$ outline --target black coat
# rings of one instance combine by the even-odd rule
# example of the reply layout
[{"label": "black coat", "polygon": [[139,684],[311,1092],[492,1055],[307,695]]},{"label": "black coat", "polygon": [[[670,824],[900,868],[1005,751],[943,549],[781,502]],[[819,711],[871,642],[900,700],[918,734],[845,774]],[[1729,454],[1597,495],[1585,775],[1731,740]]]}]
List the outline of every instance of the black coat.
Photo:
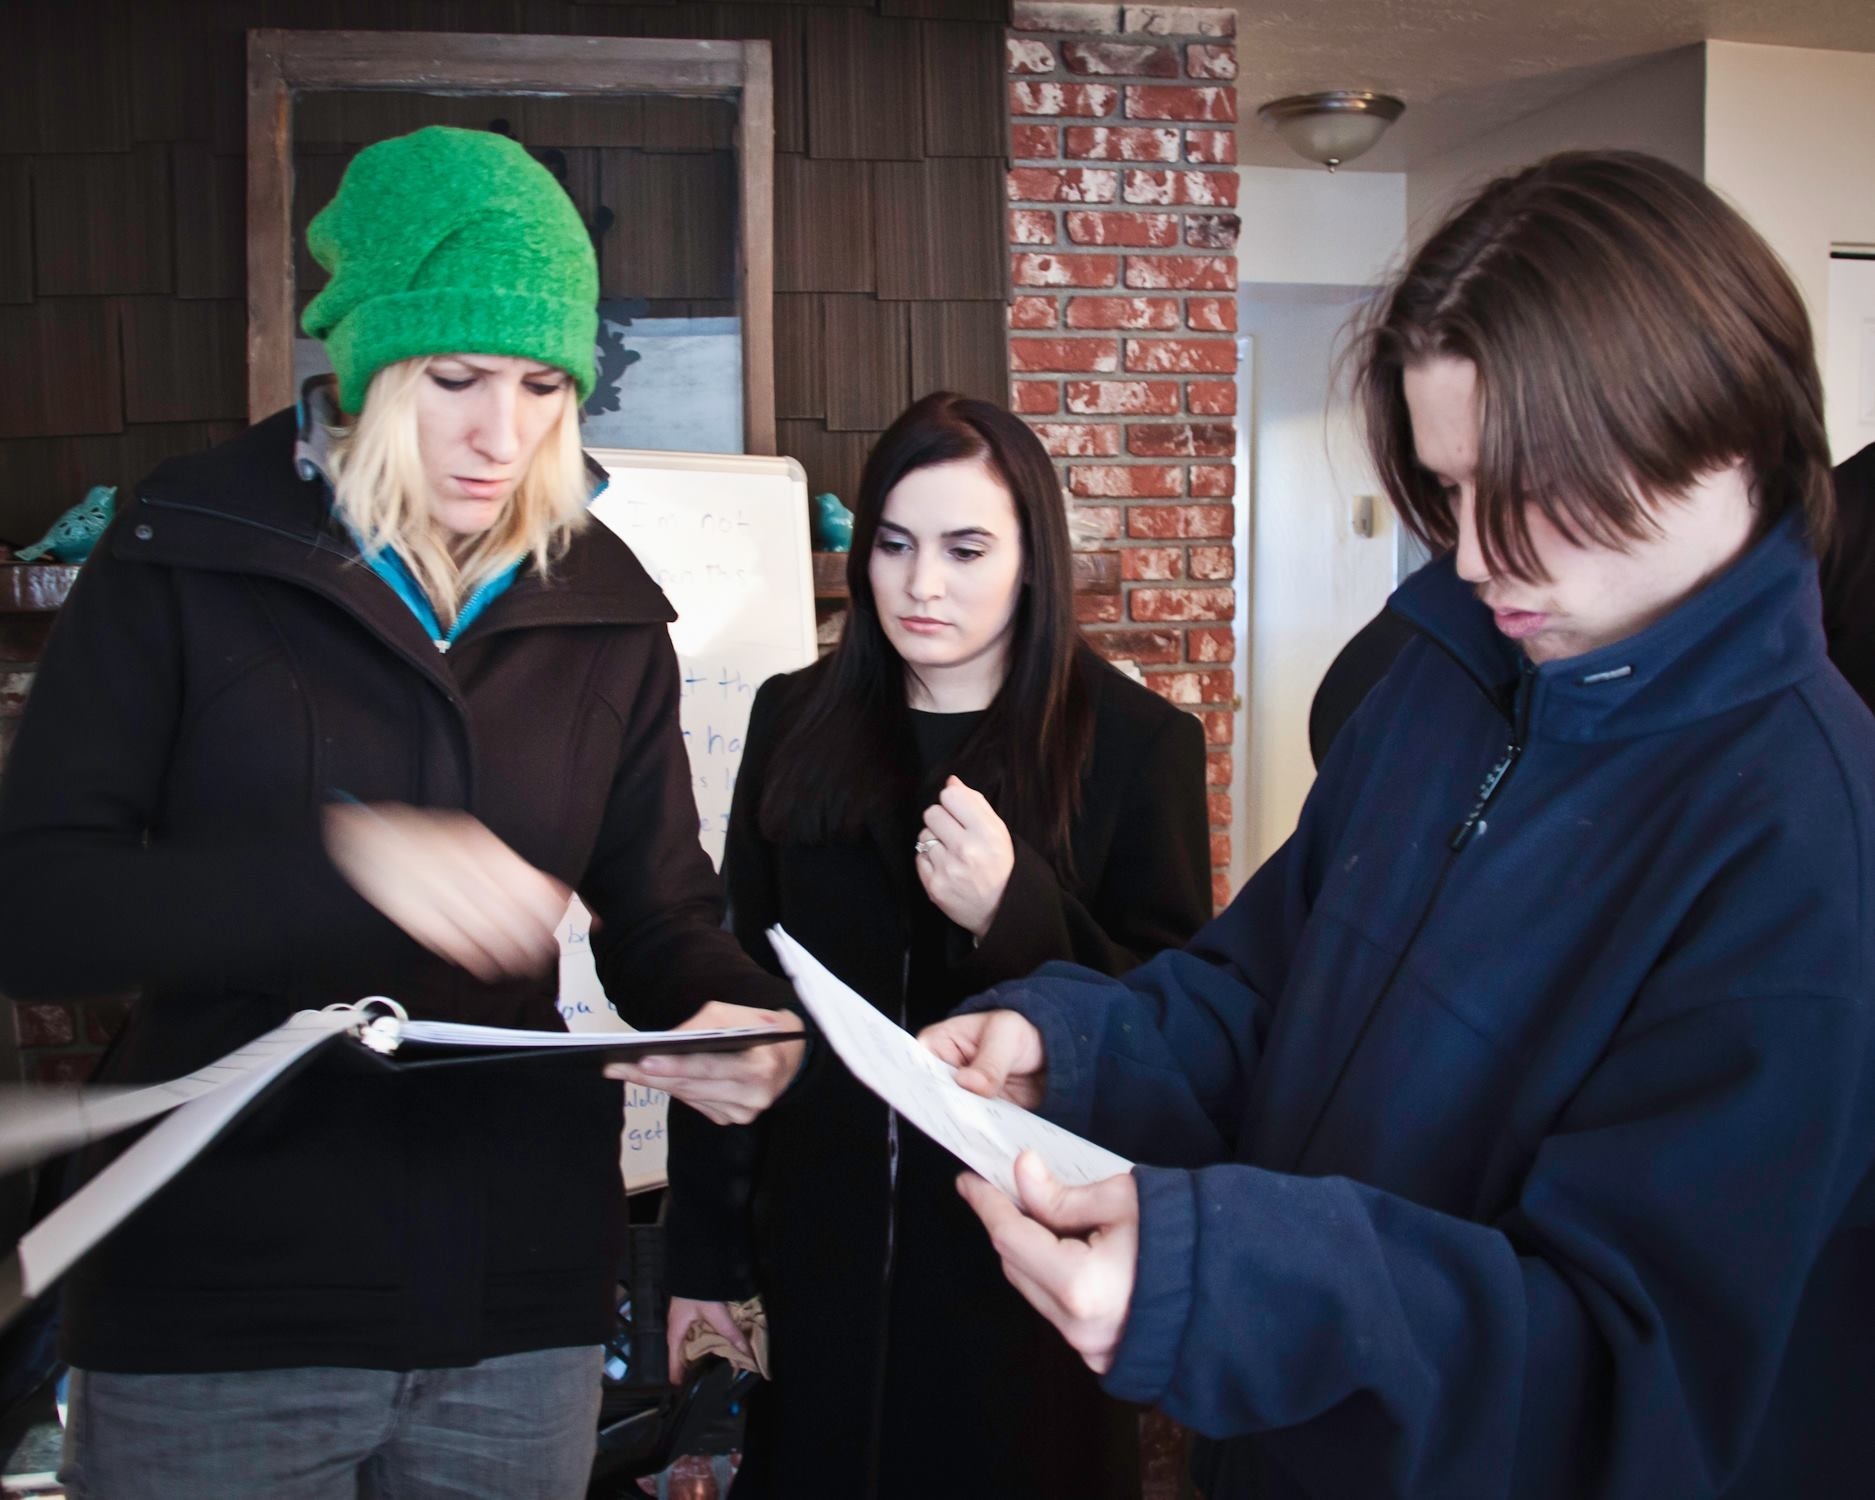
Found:
[{"label": "black coat", "polygon": [[[797,1082],[742,1141],[754,1144],[753,1277],[770,1315],[774,1381],[753,1396],[737,1498],[774,1495],[918,1497],[1138,1496],[1137,1413],[1102,1396],[1090,1371],[1006,1282],[986,1234],[953,1188],[959,1164],[913,1129],[898,1125],[825,1047],[816,1047]],[[1065,890],[1044,858],[1018,838],[1016,865],[993,924],[977,949],[955,928],[944,975],[923,975],[907,1009],[906,969],[915,910],[927,904],[912,862],[918,807],[875,821],[866,840],[815,846],[770,843],[754,819],[774,748],[815,668],[766,683],[755,699],[723,865],[735,933],[754,957],[774,964],[763,930],[778,921],[846,983],[913,1029],[937,1020],[973,992],[1061,958],[1117,974],[1160,949],[1182,943],[1209,914],[1210,890],[1204,747],[1200,724],[1084,651],[1081,666],[1093,695],[1097,728],[1072,841],[1078,886]],[[673,1125],[672,1289],[697,1296],[746,1293],[749,1275],[723,1254],[735,1230],[719,1222],[712,1244],[689,1207],[723,1176],[721,1165],[693,1166],[694,1121],[677,1111]]]},{"label": "black coat", "polygon": [[[699,845],[664,598],[624,544],[596,524],[581,532],[547,584],[524,572],[444,656],[331,520],[325,482],[295,476],[290,411],[209,453],[163,465],[140,489],[84,569],[52,634],[0,796],[0,987],[17,997],[143,988],[106,1074],[116,1084],[170,1079],[230,1051],[301,1009],[388,993],[419,1017],[557,1028],[555,976],[485,985],[416,946],[350,890],[322,851],[319,811],[334,796],[471,811],[525,858],[575,887],[600,919],[593,950],[606,991],[635,1024],[674,1024],[708,997],[771,1001],[779,988],[720,930],[720,888]],[[66,1354],[78,1366],[119,1371],[218,1370],[324,1364],[400,1369],[455,1364],[520,1350],[597,1342],[610,1331],[623,1208],[619,1163],[621,1091],[588,1065],[532,1063],[387,1077],[326,1050],[77,1267],[66,1288]]]},{"label": "black coat", "polygon": [[1835,530],[1821,570],[1825,630],[1830,657],[1864,702],[1875,708],[1875,445],[1867,446],[1833,469],[1836,505]]}]

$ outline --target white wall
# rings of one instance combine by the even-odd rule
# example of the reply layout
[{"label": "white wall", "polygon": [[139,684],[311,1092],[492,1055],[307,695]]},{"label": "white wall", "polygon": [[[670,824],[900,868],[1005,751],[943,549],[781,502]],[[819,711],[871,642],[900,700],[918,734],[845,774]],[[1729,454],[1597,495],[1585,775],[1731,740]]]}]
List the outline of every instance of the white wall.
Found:
[{"label": "white wall", "polygon": [[1237,552],[1241,560],[1235,633],[1242,711],[1233,789],[1233,881],[1240,884],[1290,833],[1314,774],[1307,741],[1307,711],[1321,676],[1339,648],[1379,609],[1392,585],[1392,529],[1384,512],[1373,540],[1355,538],[1349,527],[1349,499],[1373,488],[1348,410],[1330,399],[1330,373],[1342,327],[1367,293],[1397,267],[1405,237],[1405,174],[1245,166],[1241,171],[1239,208],[1247,228],[1239,253],[1239,317],[1246,357],[1240,380]]},{"label": "white wall", "polygon": [[1406,212],[1409,231],[1416,241],[1427,236],[1450,207],[1494,176],[1525,166],[1560,150],[1621,148],[1648,151],[1701,176],[1705,159],[1706,62],[1702,46],[1690,46],[1655,56],[1453,150],[1433,162],[1414,166],[1406,175]]},{"label": "white wall", "polygon": [[1243,831],[1237,836],[1250,869],[1268,857],[1291,832],[1314,775],[1307,734],[1309,708],[1323,675],[1342,646],[1380,609],[1392,588],[1396,523],[1383,500],[1375,505],[1375,535],[1363,538],[1353,532],[1353,499],[1378,492],[1351,409],[1330,383],[1344,329],[1371,292],[1363,287],[1246,285],[1239,290],[1240,325],[1251,341],[1251,362],[1244,372],[1253,405],[1252,513],[1247,519],[1249,557],[1248,732],[1242,743]]},{"label": "white wall", "polygon": [[[1788,265],[1805,299],[1820,343],[1831,329],[1829,256],[1832,245],[1875,246],[1875,55],[1711,41],[1706,47],[1706,179],[1744,213]],[[1856,391],[1838,382],[1825,384],[1833,429],[1841,427],[1836,408],[1854,402]]]},{"label": "white wall", "polygon": [[1320,167],[1295,168],[1247,166],[1240,169],[1239,211],[1248,229],[1239,246],[1238,273],[1240,283],[1369,285],[1381,282],[1401,252],[1406,200],[1406,174],[1348,170],[1331,173]]}]

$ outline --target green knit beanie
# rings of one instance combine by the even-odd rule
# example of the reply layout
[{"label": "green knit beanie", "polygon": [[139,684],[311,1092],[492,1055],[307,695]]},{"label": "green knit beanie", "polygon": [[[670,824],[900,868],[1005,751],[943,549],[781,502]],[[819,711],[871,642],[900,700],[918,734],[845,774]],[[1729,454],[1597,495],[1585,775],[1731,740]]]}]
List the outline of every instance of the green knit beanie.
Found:
[{"label": "green knit beanie", "polygon": [[332,278],[306,308],[301,321],[306,333],[323,341],[339,381],[340,403],[346,414],[360,411],[373,374],[391,362],[425,355],[492,354],[535,359],[570,372],[583,402],[595,385],[598,279],[594,250],[577,210],[552,174],[515,141],[493,132],[433,126],[368,146],[350,162],[334,198],[310,221],[308,250]]}]

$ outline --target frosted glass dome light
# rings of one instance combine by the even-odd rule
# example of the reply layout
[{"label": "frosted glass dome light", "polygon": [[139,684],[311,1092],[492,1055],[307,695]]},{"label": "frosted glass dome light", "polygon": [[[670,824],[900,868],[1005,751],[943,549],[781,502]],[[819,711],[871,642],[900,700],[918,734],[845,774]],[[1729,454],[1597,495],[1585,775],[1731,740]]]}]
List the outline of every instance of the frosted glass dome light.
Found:
[{"label": "frosted glass dome light", "polygon": [[1362,91],[1328,91],[1284,97],[1262,105],[1257,112],[1296,153],[1333,171],[1340,165],[1355,159],[1373,147],[1406,107],[1397,97]]}]

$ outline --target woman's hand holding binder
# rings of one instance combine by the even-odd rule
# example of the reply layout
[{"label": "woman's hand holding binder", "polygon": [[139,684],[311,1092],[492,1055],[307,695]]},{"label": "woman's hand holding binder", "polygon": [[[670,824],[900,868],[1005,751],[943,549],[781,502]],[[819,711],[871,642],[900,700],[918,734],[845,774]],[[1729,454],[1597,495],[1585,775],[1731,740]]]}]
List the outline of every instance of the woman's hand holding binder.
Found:
[{"label": "woman's hand holding binder", "polygon": [[[793,1080],[805,1050],[803,1042],[776,1042],[743,1050],[711,1053],[655,1054],[606,1066],[606,1077],[665,1092],[717,1124],[748,1124],[765,1111]],[[768,1010],[712,1001],[674,1030],[722,1028],[778,1027],[801,1031],[802,1019],[792,1012]]]}]

